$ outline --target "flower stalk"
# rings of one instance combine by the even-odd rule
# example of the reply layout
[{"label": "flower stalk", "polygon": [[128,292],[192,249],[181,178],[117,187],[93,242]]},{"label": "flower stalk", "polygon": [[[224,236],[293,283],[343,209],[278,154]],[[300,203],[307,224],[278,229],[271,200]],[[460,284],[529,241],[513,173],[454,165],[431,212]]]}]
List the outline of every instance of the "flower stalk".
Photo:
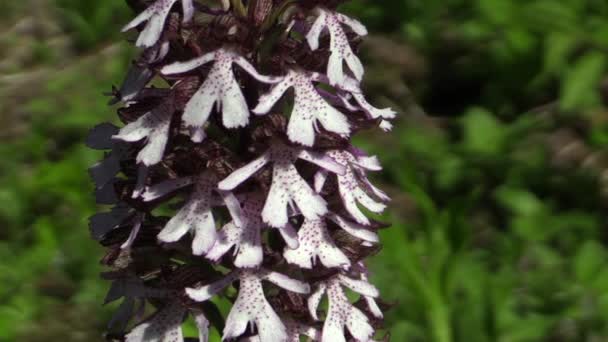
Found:
[{"label": "flower stalk", "polygon": [[[376,127],[389,131],[395,111],[376,108],[367,101],[360,85],[365,71],[356,53],[356,41],[368,33],[363,24],[335,10],[341,1],[292,0],[220,1],[209,7],[192,0],[129,0],[130,6],[144,9],[123,29],[136,35],[135,44],[141,51],[120,88],[113,90],[111,103],[121,103],[118,113],[123,127],[105,123],[93,128],[87,142],[90,147],[107,151],[105,158],[91,168],[98,203],[114,207],[90,218],[91,235],[108,249],[102,263],[112,269],[103,276],[113,282],[106,302],[123,300],[108,327],[107,340],[142,341],[184,341],[181,325],[190,318],[199,331],[198,341],[207,341],[210,327],[220,332],[225,340],[273,342],[299,341],[302,336],[315,341],[370,341],[379,338],[384,308],[377,289],[369,282],[365,259],[380,249],[377,231],[386,225],[368,217],[365,210],[381,214],[390,198],[368,180],[367,171],[381,171],[378,159],[353,146],[350,138],[359,131]],[[224,318],[214,301],[223,296],[233,304]],[[321,305],[327,296],[328,306]]]}]

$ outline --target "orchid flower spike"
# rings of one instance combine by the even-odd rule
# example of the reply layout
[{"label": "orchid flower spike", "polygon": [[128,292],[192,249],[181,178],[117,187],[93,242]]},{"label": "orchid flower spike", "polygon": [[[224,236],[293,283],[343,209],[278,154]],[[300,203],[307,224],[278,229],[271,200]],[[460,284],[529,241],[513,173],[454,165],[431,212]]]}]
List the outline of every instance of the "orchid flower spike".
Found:
[{"label": "orchid flower spike", "polygon": [[[189,0],[128,1],[133,5],[149,4],[123,30],[139,29],[136,46],[142,47],[119,87],[112,87],[110,104],[118,106],[119,125],[104,123],[93,128],[85,143],[93,149],[105,151],[102,160],[89,169],[98,203],[112,207],[89,218],[90,233],[107,251],[100,262],[111,270],[102,275],[112,283],[105,302],[121,301],[108,326],[108,337],[127,342],[208,342],[211,327],[221,332],[224,340],[259,342],[297,342],[302,338],[324,342],[372,342],[379,338],[384,313],[377,289],[371,283],[365,259],[380,248],[379,228],[383,225],[367,217],[365,212],[382,213],[386,208],[390,196],[370,182],[369,173],[382,171],[379,159],[353,146],[352,136],[363,129],[390,129],[397,116],[393,109],[376,107],[362,89],[364,68],[353,47],[368,32],[360,22],[336,11],[338,1],[296,0],[291,2],[223,0],[200,2]],[[223,318],[216,299],[230,305],[229,313]],[[182,326],[189,319],[196,327],[189,336]],[[347,288],[359,295],[356,304],[347,293]],[[320,305],[327,296],[327,308]]]}]

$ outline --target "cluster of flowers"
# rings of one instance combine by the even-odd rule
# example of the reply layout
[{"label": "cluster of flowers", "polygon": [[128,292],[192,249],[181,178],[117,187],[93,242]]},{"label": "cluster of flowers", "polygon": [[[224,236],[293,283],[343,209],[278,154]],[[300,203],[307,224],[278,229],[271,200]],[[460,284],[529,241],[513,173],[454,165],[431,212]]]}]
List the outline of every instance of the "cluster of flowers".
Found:
[{"label": "cluster of flowers", "polygon": [[[102,275],[113,282],[105,302],[123,300],[109,325],[108,340],[183,342],[182,323],[191,316],[199,331],[198,341],[207,341],[210,326],[217,328],[226,340],[275,342],[300,340],[303,335],[315,341],[372,341],[383,317],[378,290],[368,282],[364,259],[379,249],[377,230],[386,226],[365,216],[361,208],[380,214],[390,198],[368,180],[366,172],[382,170],[377,159],[352,146],[349,138],[357,131],[375,126],[389,131],[396,112],[371,106],[359,87],[365,70],[352,49],[367,32],[361,23],[335,11],[340,1],[304,0],[277,0],[223,1],[215,8],[189,0],[128,1],[140,14],[123,29],[140,31],[135,45],[143,49],[140,57],[133,63],[121,88],[112,90],[113,103],[123,103],[118,115],[125,124],[122,128],[106,123],[93,128],[86,143],[92,148],[108,151],[104,159],[90,169],[99,204],[114,205],[110,211],[96,214],[90,220],[91,233],[108,251],[102,262],[112,269]],[[213,300],[222,296],[233,304],[225,320]],[[319,315],[319,306],[326,295],[329,303],[324,315]],[[352,304],[347,289],[354,291],[359,299]]]}]

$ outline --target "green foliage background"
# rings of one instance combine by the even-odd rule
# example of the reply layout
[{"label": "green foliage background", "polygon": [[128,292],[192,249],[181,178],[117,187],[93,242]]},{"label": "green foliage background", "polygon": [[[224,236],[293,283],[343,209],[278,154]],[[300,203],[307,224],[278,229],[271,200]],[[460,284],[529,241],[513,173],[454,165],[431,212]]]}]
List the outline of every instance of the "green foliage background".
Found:
[{"label": "green foliage background", "polygon": [[[608,2],[601,0],[355,0],[343,9],[363,19],[373,33],[361,50],[368,67],[366,86],[377,104],[394,106],[402,114],[392,135],[371,134],[358,138],[358,143],[380,156],[386,171],[376,178],[395,198],[386,219],[395,225],[382,233],[384,250],[372,260],[373,278],[394,308],[386,314],[393,341],[522,341],[608,341],[608,259],[606,221],[608,198],[608,77]],[[101,249],[89,239],[86,219],[95,210],[86,168],[101,156],[81,145],[88,129],[98,122],[115,118],[102,93],[120,81],[132,55],[118,31],[131,15],[122,0],[27,0],[0,2],[0,139],[0,341],[99,341],[111,309],[100,305],[108,285],[98,278]]]}]

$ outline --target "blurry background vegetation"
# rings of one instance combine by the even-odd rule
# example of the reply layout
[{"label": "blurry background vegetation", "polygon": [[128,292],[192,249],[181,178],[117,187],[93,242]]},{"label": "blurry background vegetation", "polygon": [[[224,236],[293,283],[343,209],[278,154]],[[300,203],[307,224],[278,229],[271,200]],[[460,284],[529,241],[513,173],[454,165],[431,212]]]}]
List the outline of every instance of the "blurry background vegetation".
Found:
[{"label": "blurry background vegetation", "polygon": [[[377,104],[393,106],[402,113],[393,134],[360,136],[358,143],[381,157],[386,170],[378,179],[395,199],[387,217],[395,226],[381,233],[385,249],[372,260],[373,278],[394,308],[386,316],[393,341],[507,341],[608,341],[608,235],[606,216],[608,197],[608,1],[597,0],[355,0],[343,8],[362,19],[373,33],[361,50],[368,67],[366,86]],[[100,305],[108,284],[98,278],[101,248],[89,239],[86,219],[95,209],[86,168],[101,156],[81,145],[90,126],[115,117],[102,93],[121,80],[132,53],[118,31],[131,15],[122,0],[13,0],[0,2],[0,264],[0,341],[100,341],[110,310]]]}]

